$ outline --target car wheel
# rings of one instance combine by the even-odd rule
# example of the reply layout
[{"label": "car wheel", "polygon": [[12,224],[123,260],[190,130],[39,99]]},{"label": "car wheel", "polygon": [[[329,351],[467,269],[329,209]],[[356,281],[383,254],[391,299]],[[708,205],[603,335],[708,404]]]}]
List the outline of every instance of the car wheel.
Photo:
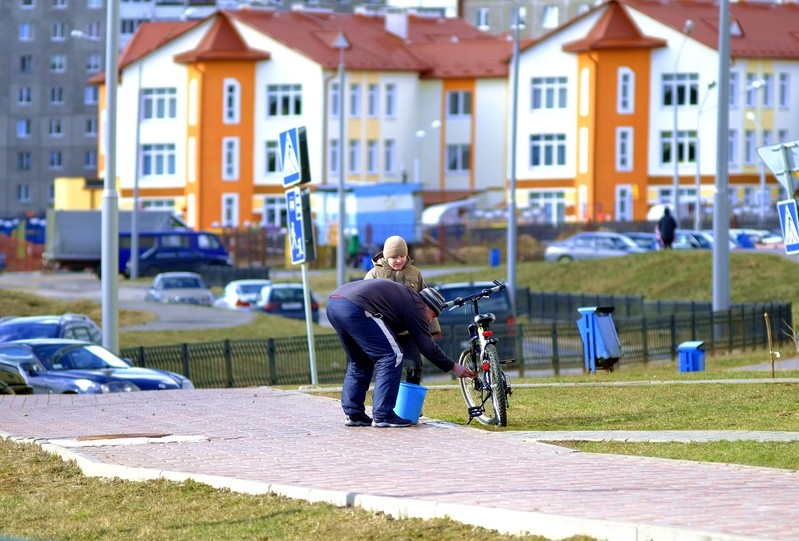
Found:
[{"label": "car wheel", "polygon": [[569,262],[573,260],[573,259],[571,256],[567,255],[562,255],[556,260],[559,262]]},{"label": "car wheel", "polygon": [[0,395],[12,395],[16,394],[14,390],[4,382],[0,381]]}]

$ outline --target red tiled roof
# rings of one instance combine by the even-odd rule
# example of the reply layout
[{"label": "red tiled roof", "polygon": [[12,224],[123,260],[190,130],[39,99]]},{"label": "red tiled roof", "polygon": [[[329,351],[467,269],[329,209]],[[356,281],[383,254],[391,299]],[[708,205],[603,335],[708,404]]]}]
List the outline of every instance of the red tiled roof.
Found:
[{"label": "red tiled roof", "polygon": [[184,63],[198,61],[221,60],[264,60],[270,58],[270,53],[253,49],[247,46],[226,15],[221,14],[216,19],[212,26],[195,49],[176,55],[174,61]]},{"label": "red tiled roof", "polygon": [[[758,1],[738,1],[729,3],[730,21],[741,29],[741,36],[730,36],[730,50],[732,58],[799,58],[799,41],[795,33],[799,25],[799,4]],[[634,8],[682,32],[687,18],[694,22],[690,38],[716,50],[718,48],[719,5],[717,1],[705,0],[613,0]]]},{"label": "red tiled roof", "polygon": [[611,2],[608,7],[586,37],[562,45],[563,50],[573,52],[603,49],[655,48],[665,46],[667,42],[663,39],[648,37],[644,35],[636,24],[630,17],[625,8],[616,2]]},{"label": "red tiled roof", "polygon": [[508,74],[508,67],[512,52],[512,42],[503,40],[486,40],[480,39],[446,43],[425,43],[409,45],[410,50],[419,56],[429,62],[430,68],[423,73],[423,78],[481,78],[490,77],[505,78]]}]

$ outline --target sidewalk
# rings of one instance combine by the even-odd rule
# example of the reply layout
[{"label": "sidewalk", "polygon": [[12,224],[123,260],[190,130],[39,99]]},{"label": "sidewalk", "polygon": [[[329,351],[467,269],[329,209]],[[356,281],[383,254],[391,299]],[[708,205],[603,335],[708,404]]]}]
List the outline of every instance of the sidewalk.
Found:
[{"label": "sidewalk", "polygon": [[[249,493],[273,493],[311,501],[356,506],[397,516],[441,517],[510,533],[528,532],[555,540],[580,534],[607,540],[799,540],[799,514],[792,502],[799,501],[799,477],[796,472],[764,468],[637,457],[598,455],[569,450],[539,441],[542,437],[566,438],[567,434],[491,432],[424,419],[419,426],[401,429],[346,428],[338,401],[302,392],[260,388],[122,393],[106,395],[0,396],[0,436],[20,441],[33,441],[67,459],[75,459],[87,475],[139,480],[162,477],[174,480],[194,479],[211,485]],[[688,433],[690,439],[724,436],[716,433]],[[413,477],[407,478],[408,463],[416,464]],[[776,433],[775,436],[799,439],[799,434]]]}]

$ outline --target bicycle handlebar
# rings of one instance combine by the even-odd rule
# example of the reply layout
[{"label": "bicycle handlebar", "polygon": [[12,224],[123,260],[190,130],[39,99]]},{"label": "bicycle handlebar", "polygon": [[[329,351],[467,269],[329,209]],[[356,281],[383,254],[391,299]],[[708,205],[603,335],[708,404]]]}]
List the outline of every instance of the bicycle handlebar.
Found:
[{"label": "bicycle handlebar", "polygon": [[464,297],[457,297],[445,303],[444,306],[451,310],[457,307],[463,306],[467,303],[474,302],[481,298],[488,298],[493,294],[505,289],[506,289],[506,285],[497,280],[492,280],[495,285],[495,287],[484,289],[477,293]]}]

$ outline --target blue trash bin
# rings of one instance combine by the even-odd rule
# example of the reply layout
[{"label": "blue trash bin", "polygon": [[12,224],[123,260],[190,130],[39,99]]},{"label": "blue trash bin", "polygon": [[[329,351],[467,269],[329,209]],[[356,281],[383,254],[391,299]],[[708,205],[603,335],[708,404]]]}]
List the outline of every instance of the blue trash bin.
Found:
[{"label": "blue trash bin", "polygon": [[703,349],[704,341],[688,341],[682,343],[678,346],[679,372],[691,372],[704,371],[705,367],[705,352]]},{"label": "blue trash bin", "polygon": [[596,306],[578,308],[578,312],[583,316],[577,321],[577,325],[583,345],[585,371],[594,374],[597,368],[612,371],[613,366],[622,356],[621,346],[612,317],[613,307],[605,307]]},{"label": "blue trash bin", "polygon": [[500,262],[500,251],[497,247],[489,250],[489,265],[493,267],[499,266]]}]

